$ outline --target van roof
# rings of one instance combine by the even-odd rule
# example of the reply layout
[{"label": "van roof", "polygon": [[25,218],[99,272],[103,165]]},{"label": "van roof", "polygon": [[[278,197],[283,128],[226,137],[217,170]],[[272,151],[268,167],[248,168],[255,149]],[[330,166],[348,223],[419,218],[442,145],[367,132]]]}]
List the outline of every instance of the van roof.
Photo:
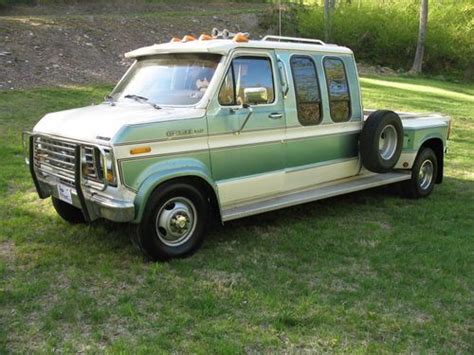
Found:
[{"label": "van roof", "polygon": [[[315,40],[309,40],[293,38],[293,41],[282,41],[274,40],[277,36],[268,36],[261,40],[250,40],[247,42],[237,42],[229,39],[196,40],[185,42],[169,42],[140,48],[124,54],[128,58],[135,58],[159,54],[180,53],[212,53],[225,55],[235,48],[268,49],[303,51],[344,54],[353,54],[349,48],[332,44],[327,44],[321,41]],[[272,39],[267,41],[267,37]],[[301,40],[301,42],[296,42],[296,40]],[[289,37],[281,37],[282,39]]]}]

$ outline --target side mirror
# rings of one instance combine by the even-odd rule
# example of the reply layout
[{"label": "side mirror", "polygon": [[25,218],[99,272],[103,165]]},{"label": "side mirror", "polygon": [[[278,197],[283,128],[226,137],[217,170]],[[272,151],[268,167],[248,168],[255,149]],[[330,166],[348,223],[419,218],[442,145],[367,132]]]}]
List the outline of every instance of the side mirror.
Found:
[{"label": "side mirror", "polygon": [[266,88],[264,87],[254,87],[252,88],[245,88],[244,91],[244,99],[245,103],[253,105],[264,104],[268,103],[268,92]]}]

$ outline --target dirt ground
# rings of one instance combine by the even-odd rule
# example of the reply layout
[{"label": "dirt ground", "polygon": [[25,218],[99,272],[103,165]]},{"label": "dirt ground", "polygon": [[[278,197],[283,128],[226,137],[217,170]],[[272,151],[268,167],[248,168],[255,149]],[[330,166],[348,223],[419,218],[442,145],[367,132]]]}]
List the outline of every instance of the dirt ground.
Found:
[{"label": "dirt ground", "polygon": [[[210,32],[213,27],[221,29],[226,28],[234,32],[241,31],[250,32],[252,38],[257,39],[266,34],[274,33],[272,29],[263,29],[259,26],[262,15],[269,11],[269,5],[263,4],[242,3],[224,4],[214,3],[203,6],[196,2],[154,3],[133,1],[117,3],[109,2],[94,2],[71,5],[20,6],[0,12],[0,90],[4,90],[51,86],[68,86],[101,83],[113,84],[119,80],[132,62],[124,58],[124,53],[140,47],[168,41],[172,36],[182,36],[189,33],[197,35]],[[390,75],[395,73],[389,68],[359,64],[359,71],[363,74],[375,74]]]},{"label": "dirt ground", "polygon": [[226,28],[232,31],[249,31],[253,38],[258,38],[266,33],[259,28],[259,14],[264,12],[268,5],[257,4],[214,4],[203,7],[198,5],[146,4],[131,3],[119,6],[91,3],[86,6],[50,6],[20,7],[0,13],[0,90],[48,86],[75,85],[89,83],[114,83],[121,77],[131,62],[123,57],[125,52],[144,46],[167,41],[174,36],[182,36],[188,33],[198,35],[204,32],[209,33],[213,27]]}]

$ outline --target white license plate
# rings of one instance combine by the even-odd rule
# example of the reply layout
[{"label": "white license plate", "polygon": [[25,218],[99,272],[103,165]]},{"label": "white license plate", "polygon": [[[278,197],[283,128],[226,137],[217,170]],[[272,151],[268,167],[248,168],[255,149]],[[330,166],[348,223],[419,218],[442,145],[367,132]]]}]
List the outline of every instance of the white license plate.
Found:
[{"label": "white license plate", "polygon": [[57,185],[58,191],[59,199],[70,204],[72,204],[71,188],[68,187],[64,185],[59,184]]}]

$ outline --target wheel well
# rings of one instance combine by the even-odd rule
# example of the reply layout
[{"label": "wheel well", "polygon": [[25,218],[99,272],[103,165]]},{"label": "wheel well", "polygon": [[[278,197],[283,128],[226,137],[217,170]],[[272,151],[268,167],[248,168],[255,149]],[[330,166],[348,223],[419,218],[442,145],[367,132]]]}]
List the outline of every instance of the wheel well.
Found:
[{"label": "wheel well", "polygon": [[422,144],[421,148],[425,148],[426,147],[432,149],[436,155],[438,164],[438,170],[436,178],[436,183],[441,183],[443,179],[444,161],[444,149],[442,140],[438,138],[433,138],[426,141]]},{"label": "wheel well", "polygon": [[218,201],[217,196],[212,186],[204,179],[200,177],[196,176],[185,176],[181,177],[178,177],[167,180],[158,185],[155,190],[159,188],[165,184],[182,183],[188,184],[197,188],[200,192],[204,192],[210,203],[212,216],[216,216],[220,222],[221,220],[220,210]]}]

